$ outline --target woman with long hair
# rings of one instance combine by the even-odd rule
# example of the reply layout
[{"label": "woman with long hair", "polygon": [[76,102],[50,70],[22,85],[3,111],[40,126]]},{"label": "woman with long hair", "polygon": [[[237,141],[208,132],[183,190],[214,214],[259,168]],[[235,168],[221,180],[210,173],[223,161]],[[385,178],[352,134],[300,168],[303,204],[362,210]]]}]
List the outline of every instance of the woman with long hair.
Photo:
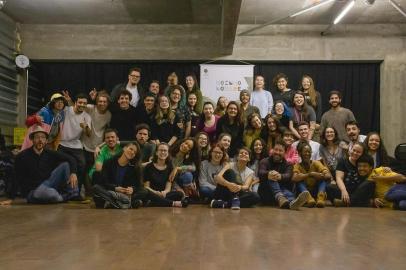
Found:
[{"label": "woman with long hair", "polygon": [[280,123],[283,128],[288,129],[289,127],[289,123],[291,115],[291,113],[288,106],[281,100],[276,100],[278,101],[275,101],[273,109],[273,115],[278,119]]},{"label": "woman with long hair", "polygon": [[276,117],[277,116],[269,115],[265,118],[265,125],[262,129],[260,136],[266,143],[267,145],[267,149],[268,151],[273,148],[274,145],[276,141],[282,138],[282,132],[280,127],[280,123]]},{"label": "woman with long hair", "polygon": [[338,134],[335,128],[331,127],[327,127],[322,131],[321,138],[320,155],[325,166],[327,166],[333,176],[335,175],[336,170],[338,162],[341,159],[345,156],[345,152],[340,145],[339,139],[338,138]]},{"label": "woman with long hair", "polygon": [[93,194],[96,207],[101,208],[129,208],[131,207],[136,208],[140,206],[145,198],[147,193],[143,187],[142,179],[141,154],[140,147],[137,142],[130,142],[125,146],[124,146],[122,154],[116,156],[104,162],[100,179],[93,187]]},{"label": "woman with long hair", "polygon": [[214,114],[220,117],[224,115],[226,110],[227,104],[228,106],[228,101],[226,97],[222,96],[220,96],[217,101],[215,111],[214,109]]},{"label": "woman with long hair", "polygon": [[[190,122],[191,120],[190,129],[190,136],[195,136],[198,131],[198,123],[200,116],[196,109],[197,103],[197,97],[195,93],[190,93],[187,98],[187,102],[188,112],[190,116]],[[187,132],[185,136],[188,137],[189,133],[188,135]]]},{"label": "woman with long hair", "polygon": [[247,125],[247,119],[250,114],[255,113],[259,114],[260,113],[258,108],[255,106],[250,105],[250,100],[251,96],[249,91],[247,90],[242,90],[239,97],[241,104],[240,102],[240,106],[241,118],[244,124]]},{"label": "woman with long hair", "polygon": [[216,130],[218,121],[220,117],[214,114],[214,107],[212,103],[210,102],[205,102],[203,106],[203,111],[200,115],[200,117],[197,124],[197,130],[200,131],[207,133],[209,137],[210,142],[215,142],[216,138]]},{"label": "woman with long hair", "polygon": [[248,116],[247,120],[247,124],[244,130],[243,137],[243,142],[246,147],[250,148],[253,141],[258,138],[260,137],[261,131],[263,126],[261,117],[258,113],[253,113]]},{"label": "woman with long hair", "polygon": [[171,161],[169,155],[169,145],[166,143],[160,143],[156,148],[155,152],[152,159],[152,162],[148,163],[144,169],[144,186],[148,193],[146,199],[151,201],[149,205],[151,206],[172,207],[187,207],[188,204],[187,200],[183,200],[184,194],[179,191],[172,191],[172,183],[169,179],[169,176],[172,171],[172,166]]},{"label": "woman with long hair", "polygon": [[248,167],[254,171],[254,177],[253,181],[251,185],[251,190],[255,192],[259,191],[258,190],[259,184],[259,177],[258,173],[259,167],[259,162],[263,159],[267,157],[268,157],[268,153],[265,141],[261,138],[256,138],[252,143],[250,148],[252,155],[251,153],[251,158]]},{"label": "woman with long hair", "polygon": [[202,131],[196,134],[195,139],[200,149],[200,152],[201,160],[207,160],[209,157],[209,152],[211,148],[210,143],[210,139],[207,133]]},{"label": "woman with long hair", "polygon": [[308,75],[304,75],[302,78],[301,83],[299,90],[303,92],[305,96],[307,104],[313,108],[316,114],[316,120],[319,124],[320,123],[322,114],[322,102],[320,92],[318,92],[315,88],[313,79]]},{"label": "woman with long hair", "polygon": [[313,136],[316,125],[316,116],[314,111],[312,107],[306,104],[306,98],[304,93],[298,90],[293,96],[293,101],[292,99],[293,106],[291,109],[291,118],[289,122],[289,128],[293,133],[297,139],[300,139],[300,136],[297,130],[298,124],[302,122],[306,122],[310,123],[309,139],[311,140]]},{"label": "woman with long hair", "polygon": [[364,141],[365,149],[367,154],[371,155],[374,160],[374,168],[381,167],[381,166],[388,167],[390,164],[390,159],[388,155],[382,139],[379,133],[377,132],[371,132],[367,134],[367,136]]},{"label": "woman with long hair", "polygon": [[232,136],[228,133],[221,133],[218,138],[217,143],[223,147],[226,151],[229,157],[229,152],[232,140]]},{"label": "woman with long hair", "polygon": [[221,133],[229,133],[233,138],[231,142],[229,154],[232,158],[237,152],[237,151],[242,145],[243,134],[244,126],[241,120],[240,112],[238,104],[234,101],[230,101],[227,107],[225,115],[220,118],[217,124],[216,133],[218,138]]},{"label": "woman with long hair", "polygon": [[174,144],[181,136],[181,131],[177,123],[180,121],[177,118],[175,112],[171,108],[170,99],[166,96],[160,96],[158,100],[158,104],[155,117],[153,124],[151,128],[152,132],[152,139],[157,143],[162,142],[166,142],[170,145]]},{"label": "woman with long hair", "polygon": [[284,102],[287,106],[291,106],[292,99],[292,95],[295,93],[289,88],[288,87],[288,78],[286,74],[282,73],[278,73],[272,80],[273,84],[275,90],[272,93],[274,100],[280,100]]},{"label": "woman with long hair", "polygon": [[176,123],[178,126],[181,132],[180,134],[180,138],[189,137],[191,132],[191,117],[188,109],[186,105],[181,105],[181,101],[184,97],[184,91],[182,91],[182,86],[178,85],[176,85],[170,88],[169,95],[171,110],[175,113],[177,121]]},{"label": "woman with long hair", "polygon": [[209,156],[208,160],[204,160],[201,164],[201,167],[199,177],[200,197],[210,202],[212,198],[217,185],[214,178],[221,170],[227,161],[227,154],[225,148],[218,144],[211,148],[209,152]]},{"label": "woman with long hair", "polygon": [[196,113],[200,114],[202,112],[203,106],[203,96],[198,84],[196,76],[192,74],[189,75],[185,77],[186,90],[186,99],[188,100],[189,95],[191,94],[195,94],[196,98],[196,102],[195,109]]},{"label": "woman with long hair", "polygon": [[199,174],[200,166],[200,154],[199,147],[197,143],[194,138],[189,137],[178,141],[178,142],[171,147],[170,152],[173,168],[169,178],[174,185],[175,190],[183,192],[186,196],[191,197],[198,197],[198,189],[195,180]]}]

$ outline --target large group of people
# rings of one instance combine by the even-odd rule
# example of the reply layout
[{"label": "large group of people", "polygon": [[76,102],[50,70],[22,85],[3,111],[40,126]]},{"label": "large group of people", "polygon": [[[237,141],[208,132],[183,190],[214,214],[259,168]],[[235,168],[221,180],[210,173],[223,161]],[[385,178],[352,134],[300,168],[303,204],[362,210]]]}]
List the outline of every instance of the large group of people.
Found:
[{"label": "large group of people", "polygon": [[302,206],[324,208],[329,201],[333,206],[384,207],[406,210],[406,176],[391,170],[391,162],[379,133],[371,132],[364,137],[352,111],[341,106],[342,96],[339,90],[332,90],[327,97],[331,108],[323,111],[321,94],[316,90],[313,79],[307,75],[303,76],[297,91],[288,88],[288,77],[280,72],[273,79],[273,90],[267,89],[264,76],[256,74],[253,90],[241,90],[238,102],[220,96],[216,104],[202,94],[195,75],[186,76],[182,87],[176,72],[169,74],[165,89],[154,79],[146,90],[140,85],[141,71],[138,67],[128,71],[128,81],[119,84],[110,91],[92,89],[88,94],[80,93],[71,98],[69,91],[54,92],[48,104],[35,114],[27,117],[28,132],[21,150],[15,158],[15,173],[8,193],[9,199],[1,201],[0,205],[10,205],[16,196],[22,196],[30,203],[57,203],[69,201],[82,201],[91,196],[97,208],[180,207],[186,207],[191,203],[202,203],[214,208],[238,209],[258,205],[275,205],[280,208],[298,210]]}]

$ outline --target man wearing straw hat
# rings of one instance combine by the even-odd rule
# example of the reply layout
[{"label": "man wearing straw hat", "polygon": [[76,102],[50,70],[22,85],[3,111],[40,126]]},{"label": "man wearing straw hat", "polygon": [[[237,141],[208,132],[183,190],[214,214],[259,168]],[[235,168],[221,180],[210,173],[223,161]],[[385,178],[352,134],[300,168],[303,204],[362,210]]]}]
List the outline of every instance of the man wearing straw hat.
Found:
[{"label": "man wearing straw hat", "polygon": [[10,196],[11,200],[0,202],[0,205],[4,205],[11,204],[16,195],[17,187],[20,188],[22,196],[26,198],[28,203],[57,203],[69,200],[74,200],[79,197],[78,182],[76,174],[77,167],[76,162],[73,158],[66,154],[45,148],[48,138],[48,134],[41,126],[37,125],[30,133],[29,138],[32,140],[33,146],[20,152],[17,156],[15,162],[15,181]]}]

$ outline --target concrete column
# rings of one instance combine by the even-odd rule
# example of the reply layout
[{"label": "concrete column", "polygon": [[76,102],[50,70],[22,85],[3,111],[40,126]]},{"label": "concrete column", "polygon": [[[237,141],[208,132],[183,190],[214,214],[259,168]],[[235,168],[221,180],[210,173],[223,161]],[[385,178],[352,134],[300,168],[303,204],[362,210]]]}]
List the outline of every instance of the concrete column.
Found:
[{"label": "concrete column", "polygon": [[380,113],[381,129],[381,133],[385,144],[389,154],[393,155],[395,147],[400,143],[406,142],[406,81],[406,52],[401,53],[387,55],[384,60],[381,67],[381,78],[380,99],[381,115]]}]

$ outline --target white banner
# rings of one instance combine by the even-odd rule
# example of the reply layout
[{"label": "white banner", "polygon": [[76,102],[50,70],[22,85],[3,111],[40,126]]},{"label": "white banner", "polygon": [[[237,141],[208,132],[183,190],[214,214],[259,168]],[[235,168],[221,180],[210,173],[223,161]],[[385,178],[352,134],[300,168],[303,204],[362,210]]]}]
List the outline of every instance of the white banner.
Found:
[{"label": "white banner", "polygon": [[203,96],[204,96],[212,100],[215,104],[220,96],[225,96],[230,101],[232,100],[239,101],[239,97],[240,91],[245,89],[251,91],[253,88],[253,73],[254,65],[227,65],[205,64],[200,64],[200,86]]}]

